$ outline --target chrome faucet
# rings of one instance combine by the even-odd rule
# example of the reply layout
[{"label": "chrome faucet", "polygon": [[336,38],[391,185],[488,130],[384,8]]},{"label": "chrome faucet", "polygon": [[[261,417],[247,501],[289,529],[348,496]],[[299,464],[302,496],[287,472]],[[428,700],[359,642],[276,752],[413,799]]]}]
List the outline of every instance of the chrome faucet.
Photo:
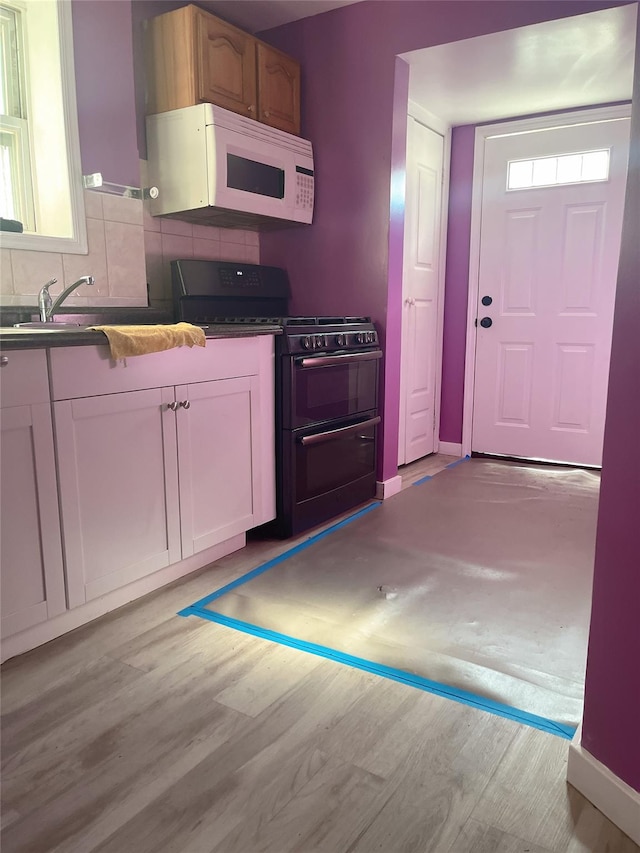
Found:
[{"label": "chrome faucet", "polygon": [[82,285],[93,285],[96,279],[92,276],[84,276],[63,290],[53,302],[48,288],[57,282],[56,278],[50,279],[41,289],[38,296],[38,303],[40,318],[40,322],[53,322],[53,315],[68,295],[78,287]]}]

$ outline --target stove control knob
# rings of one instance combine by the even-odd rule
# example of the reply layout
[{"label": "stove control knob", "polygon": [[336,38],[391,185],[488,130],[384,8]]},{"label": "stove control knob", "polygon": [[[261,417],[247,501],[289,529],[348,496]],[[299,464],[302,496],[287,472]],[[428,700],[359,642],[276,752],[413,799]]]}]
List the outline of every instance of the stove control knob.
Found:
[{"label": "stove control knob", "polygon": [[315,347],[318,348],[323,348],[325,345],[325,340],[323,335],[317,335],[315,339]]},{"label": "stove control knob", "polygon": [[375,341],[375,333],[373,332],[367,332],[366,338],[368,343],[374,343]]},{"label": "stove control knob", "polygon": [[335,342],[338,347],[344,347],[346,344],[346,336],[343,334],[337,334],[336,337]]},{"label": "stove control knob", "polygon": [[360,332],[356,334],[356,343],[358,344],[362,344],[365,342],[365,338],[364,333]]},{"label": "stove control knob", "polygon": [[311,337],[310,336],[306,336],[301,338],[301,344],[302,348],[307,349],[307,350],[312,348],[313,346],[313,341]]}]

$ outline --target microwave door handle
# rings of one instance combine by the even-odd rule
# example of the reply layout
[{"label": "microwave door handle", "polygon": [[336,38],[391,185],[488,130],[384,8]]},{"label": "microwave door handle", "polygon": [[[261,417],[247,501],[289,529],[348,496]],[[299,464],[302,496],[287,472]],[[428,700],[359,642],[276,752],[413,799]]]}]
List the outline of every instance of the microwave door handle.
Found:
[{"label": "microwave door handle", "polygon": [[322,356],[303,358],[298,362],[302,368],[314,368],[335,366],[340,364],[356,362],[361,362],[373,360],[377,360],[382,358],[382,350],[375,350],[370,352],[357,353],[340,355]]},{"label": "microwave door handle", "polygon": [[305,447],[324,443],[341,438],[354,432],[379,424],[381,421],[381,416],[377,416],[366,421],[352,425],[311,435],[305,436],[300,439],[301,444]]}]

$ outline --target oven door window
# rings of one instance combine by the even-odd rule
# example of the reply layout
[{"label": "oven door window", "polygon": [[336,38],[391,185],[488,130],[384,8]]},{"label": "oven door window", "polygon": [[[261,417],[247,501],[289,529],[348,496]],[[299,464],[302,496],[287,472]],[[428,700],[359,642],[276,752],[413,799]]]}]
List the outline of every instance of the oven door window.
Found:
[{"label": "oven door window", "polygon": [[338,362],[334,366],[312,367],[302,367],[302,362],[312,362],[314,359],[297,359],[292,362],[291,384],[292,388],[291,422],[287,427],[295,428],[310,424],[350,417],[377,408],[378,360],[355,361],[342,364]]},{"label": "oven door window", "polygon": [[[297,436],[295,440],[296,469],[296,504],[330,492],[372,474],[375,470],[376,442],[375,424],[365,422],[364,426],[352,425],[337,427],[333,425],[324,432],[314,433],[310,436]],[[305,438],[313,443],[303,444]]]}]

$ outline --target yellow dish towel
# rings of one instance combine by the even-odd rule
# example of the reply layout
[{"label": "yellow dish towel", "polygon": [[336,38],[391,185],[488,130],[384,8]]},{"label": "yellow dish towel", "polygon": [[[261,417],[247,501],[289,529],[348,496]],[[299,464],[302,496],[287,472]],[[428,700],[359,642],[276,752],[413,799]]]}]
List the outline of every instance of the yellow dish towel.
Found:
[{"label": "yellow dish towel", "polygon": [[200,328],[188,323],[181,322],[173,325],[156,324],[152,325],[96,325],[88,328],[104,332],[109,341],[112,359],[117,359],[162,351],[181,346],[207,346],[204,331]]}]

